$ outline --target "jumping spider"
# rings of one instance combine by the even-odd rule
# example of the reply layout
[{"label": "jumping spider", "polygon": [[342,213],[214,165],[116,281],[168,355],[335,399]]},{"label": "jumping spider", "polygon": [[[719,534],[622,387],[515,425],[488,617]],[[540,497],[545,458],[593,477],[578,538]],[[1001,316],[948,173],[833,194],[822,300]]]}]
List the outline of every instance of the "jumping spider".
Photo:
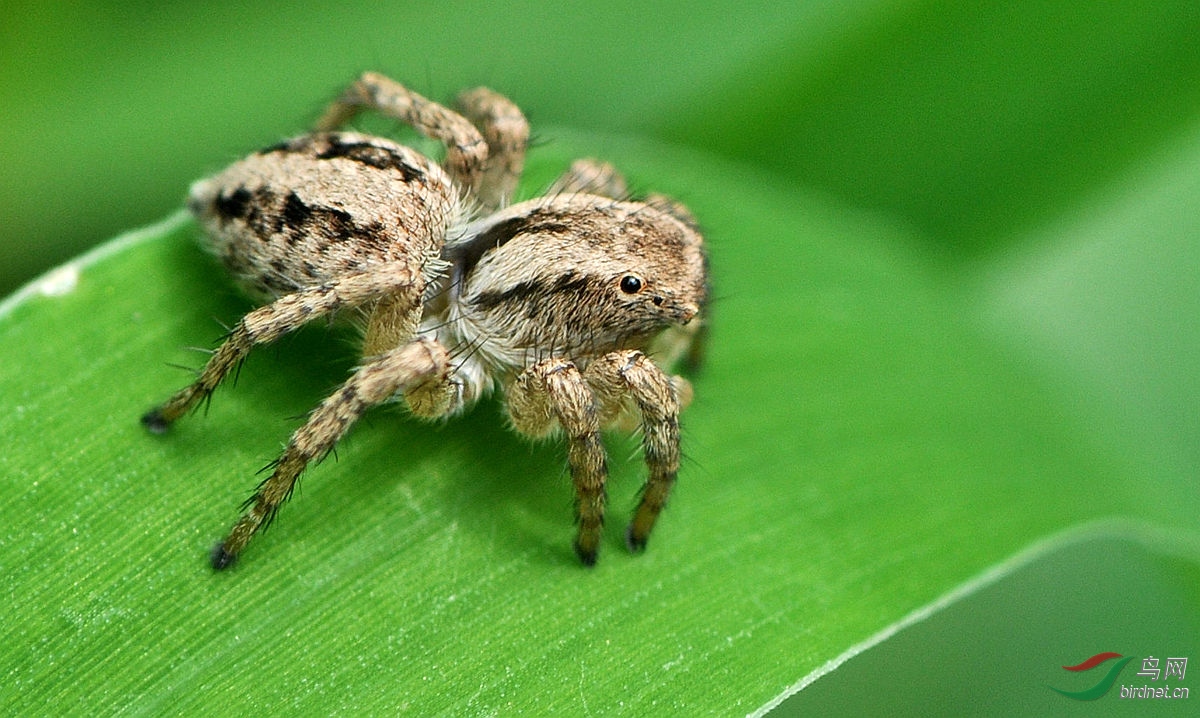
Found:
[{"label": "jumping spider", "polygon": [[[326,455],[364,412],[374,405],[402,399],[417,417],[445,417],[461,411],[500,385],[514,429],[533,438],[561,430],[567,437],[569,466],[577,497],[578,532],[573,547],[586,566],[596,561],[605,508],[606,457],[600,428],[639,425],[649,476],[626,536],[631,551],[642,551],[675,480],[680,460],[678,413],[692,396],[688,382],[661,370],[696,349],[707,290],[707,268],[701,235],[686,208],[659,195],[630,202],[623,177],[608,164],[579,160],[541,197],[506,207],[522,171],[529,130],[523,114],[510,100],[486,88],[464,91],[454,112],[377,73],[365,73],[331,104],[312,132],[263,150],[192,186],[188,204],[207,234],[207,246],[249,293],[264,302],[237,322],[194,381],[141,418],[147,429],[157,434],[206,399],[255,345],[268,343],[312,320],[352,307],[365,318],[361,365],[310,414],[243,509],[244,513],[210,557],[214,569],[230,567],[256,532],[270,523],[308,465]],[[389,139],[338,129],[364,108],[405,122],[447,148],[443,165]]]}]

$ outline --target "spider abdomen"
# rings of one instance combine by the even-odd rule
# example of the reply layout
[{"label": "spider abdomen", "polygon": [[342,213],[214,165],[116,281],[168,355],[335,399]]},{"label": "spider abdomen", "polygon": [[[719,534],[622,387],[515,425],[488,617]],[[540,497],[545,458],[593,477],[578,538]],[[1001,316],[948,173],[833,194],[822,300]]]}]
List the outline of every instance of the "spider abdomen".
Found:
[{"label": "spider abdomen", "polygon": [[261,151],[237,162],[218,175],[192,185],[188,204],[205,229],[206,246],[217,255],[234,278],[255,297],[270,298],[364,270],[368,265],[391,261],[418,262],[437,256],[450,226],[462,216],[462,198],[443,168],[415,151],[384,138],[343,132],[307,134]]}]

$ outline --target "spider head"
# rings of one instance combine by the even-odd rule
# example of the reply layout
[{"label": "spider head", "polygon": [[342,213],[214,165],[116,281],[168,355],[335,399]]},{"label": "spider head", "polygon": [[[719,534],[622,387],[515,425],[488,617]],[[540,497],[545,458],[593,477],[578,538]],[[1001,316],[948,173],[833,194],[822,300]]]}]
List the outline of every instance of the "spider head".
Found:
[{"label": "spider head", "polygon": [[464,316],[477,330],[480,339],[506,354],[540,357],[556,355],[582,361],[621,348],[647,349],[656,336],[671,328],[696,323],[707,296],[707,269],[702,240],[693,220],[680,205],[658,197],[642,202],[627,202],[583,194],[569,194],[535,200],[512,206],[481,222],[469,243],[478,249],[478,261],[464,269],[459,295]]}]

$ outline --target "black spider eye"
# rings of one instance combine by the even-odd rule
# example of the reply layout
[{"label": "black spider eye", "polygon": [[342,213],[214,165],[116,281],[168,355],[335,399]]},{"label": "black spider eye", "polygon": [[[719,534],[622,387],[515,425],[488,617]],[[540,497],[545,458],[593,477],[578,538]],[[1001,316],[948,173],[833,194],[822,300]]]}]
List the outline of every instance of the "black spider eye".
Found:
[{"label": "black spider eye", "polygon": [[642,290],[643,284],[642,280],[638,277],[634,275],[626,275],[621,278],[619,286],[622,291],[627,294],[635,294]]}]

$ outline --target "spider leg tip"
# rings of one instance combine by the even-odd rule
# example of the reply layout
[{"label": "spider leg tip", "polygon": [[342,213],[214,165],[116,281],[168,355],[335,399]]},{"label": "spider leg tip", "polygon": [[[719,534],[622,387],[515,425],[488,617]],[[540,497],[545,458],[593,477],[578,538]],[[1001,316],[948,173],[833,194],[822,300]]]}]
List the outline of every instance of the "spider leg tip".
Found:
[{"label": "spider leg tip", "polygon": [[626,531],[625,538],[627,549],[634,554],[639,554],[645,551],[647,543],[647,537],[643,536],[637,536],[634,531],[632,524]]},{"label": "spider leg tip", "polygon": [[166,433],[170,426],[170,422],[165,417],[162,412],[161,408],[156,407],[142,416],[140,422],[151,433],[159,435]]},{"label": "spider leg tip", "polygon": [[210,554],[210,562],[213,569],[219,571],[224,570],[234,565],[237,561],[238,555],[227,551],[223,542],[217,544],[212,550]]},{"label": "spider leg tip", "polygon": [[589,568],[594,567],[597,561],[598,553],[595,548],[588,548],[581,546],[577,541],[574,546],[576,554],[583,565]]}]

